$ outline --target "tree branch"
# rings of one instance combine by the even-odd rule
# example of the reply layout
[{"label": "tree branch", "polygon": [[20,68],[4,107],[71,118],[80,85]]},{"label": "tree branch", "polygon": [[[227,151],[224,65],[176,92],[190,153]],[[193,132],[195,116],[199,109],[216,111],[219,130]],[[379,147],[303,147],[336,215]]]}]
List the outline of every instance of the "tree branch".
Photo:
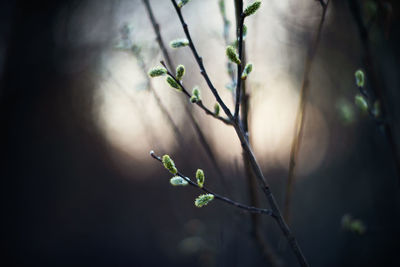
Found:
[{"label": "tree branch", "polygon": [[[246,211],[253,213],[261,214],[265,214],[271,216],[271,217],[275,217],[275,215],[272,210],[258,208],[250,206],[245,205],[218,194],[214,192],[206,187],[205,186],[201,187],[196,183],[191,180],[191,179],[180,172],[178,171],[176,175],[181,177],[187,181],[190,185],[199,189],[207,193],[214,195],[214,198],[229,204]],[[155,159],[162,163],[162,159],[159,156],[155,155],[154,151],[150,151],[150,155]]]},{"label": "tree branch", "polygon": [[216,100],[230,120],[233,118],[231,113],[229,109],[225,104],[219,95],[218,91],[216,89],[210,79],[208,75],[204,66],[202,58],[199,55],[195,47],[188,29],[188,26],[185,21],[182,15],[181,10],[178,6],[175,0],[171,0],[172,3],[175,8],[177,14],[179,18],[186,36],[189,42],[189,46],[193,54],[198,65],[199,65],[200,71],[206,82],[211,91],[216,99]]},{"label": "tree branch", "polygon": [[284,217],[287,222],[289,221],[291,199],[293,190],[293,186],[295,174],[298,155],[302,139],[304,128],[304,124],[306,113],[306,100],[309,87],[309,76],[315,55],[320,41],[322,30],[326,15],[327,7],[329,3],[329,0],[325,3],[323,0],[319,0],[322,8],[322,13],[319,24],[317,29],[315,38],[309,49],[307,58],[305,63],[305,67],[303,77],[302,86],[300,91],[299,104],[296,116],[294,128],[294,133],[291,146],[290,158],[288,176],[286,188],[286,194],[284,208]]},{"label": "tree branch", "polygon": [[[211,116],[219,120],[228,125],[231,125],[232,123],[230,119],[227,119],[220,116],[216,114],[210,110],[206,107],[204,105],[201,100],[196,102],[195,103],[195,104],[205,111],[206,114]],[[178,80],[165,63],[164,61],[160,61],[160,62],[167,70],[167,74],[173,78],[181,87],[182,89],[182,93],[188,97],[190,100],[191,95],[190,94],[186,89],[182,83],[182,82]]]},{"label": "tree branch", "polygon": [[237,73],[236,92],[235,111],[234,116],[234,120],[238,121],[239,119],[239,113],[241,98],[241,88],[242,80],[241,81],[242,68],[243,64],[244,66],[242,49],[243,47],[243,31],[245,15],[242,12],[243,6],[243,2],[239,1],[241,4],[242,9],[240,11],[241,13],[239,18],[239,22],[237,26],[238,53],[241,64],[237,64]]}]

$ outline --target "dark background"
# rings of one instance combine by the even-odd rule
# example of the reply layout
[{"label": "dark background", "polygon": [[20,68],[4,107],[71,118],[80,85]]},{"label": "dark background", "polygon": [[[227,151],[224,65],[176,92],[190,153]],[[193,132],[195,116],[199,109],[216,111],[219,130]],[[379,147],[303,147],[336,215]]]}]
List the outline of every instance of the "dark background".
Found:
[{"label": "dark background", "polygon": [[[6,1],[0,4],[1,57],[0,66],[1,89],[0,93],[1,139],[1,264],[5,266],[103,266],[261,266],[264,262],[249,235],[250,216],[218,202],[200,211],[192,206],[193,196],[198,193],[193,189],[181,191],[155,179],[127,179],[127,172],[121,172],[112,157],[112,149],[96,126],[92,115],[93,95],[96,84],[95,73],[104,43],[80,46],[54,41],[54,25],[61,10],[72,10],[79,5],[79,1]],[[321,101],[316,104],[322,106],[331,126],[330,152],[343,143],[347,134],[354,136],[347,152],[339,157],[331,156],[305,180],[297,184],[292,216],[294,232],[312,266],[400,266],[398,254],[400,231],[399,181],[389,144],[379,126],[367,117],[361,118],[349,128],[344,127],[333,113],[334,105]],[[332,1],[330,8],[330,19],[325,28],[318,58],[325,63],[333,81],[329,87],[331,96],[342,94],[352,99],[355,91],[337,92],[334,85],[352,79],[353,70],[365,64],[365,51],[351,8],[353,4],[362,6],[367,1]],[[389,120],[394,126],[394,139],[399,142],[398,128],[399,72],[399,7],[397,1],[375,1],[391,3],[390,32],[385,36],[387,14],[381,12],[372,29],[371,53],[379,83],[388,97]],[[294,258],[276,226],[269,218],[264,218],[265,236],[288,266],[296,266]],[[196,152],[202,149],[188,138],[188,145],[171,153],[185,170],[195,170]],[[131,161],[132,176],[150,177],[167,175],[160,165],[149,158],[149,164],[144,167]],[[367,225],[367,232],[361,236],[341,229],[340,219],[346,212],[361,220]],[[283,178],[272,183],[273,190],[281,201],[286,171],[278,168],[266,175]],[[353,66],[340,66],[331,56],[330,50],[340,51],[352,58]],[[246,192],[240,189],[247,185],[241,179],[228,190],[237,199],[247,202]],[[227,166],[224,170],[227,177],[241,176],[241,172]],[[194,249],[184,249],[181,241],[193,237]],[[306,34],[295,40],[306,48],[308,38]],[[349,77],[343,77],[342,68],[348,69]],[[294,74],[301,78],[302,72]]]}]

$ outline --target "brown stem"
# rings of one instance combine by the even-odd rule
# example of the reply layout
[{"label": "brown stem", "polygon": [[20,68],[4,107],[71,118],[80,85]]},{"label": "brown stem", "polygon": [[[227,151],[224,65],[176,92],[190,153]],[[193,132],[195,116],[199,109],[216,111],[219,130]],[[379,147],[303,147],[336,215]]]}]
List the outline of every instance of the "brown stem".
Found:
[{"label": "brown stem", "polygon": [[315,55],[320,41],[322,30],[323,25],[325,20],[327,8],[329,3],[329,0],[325,3],[324,1],[320,0],[320,2],[322,9],[322,13],[319,24],[317,29],[315,38],[310,47],[306,61],[304,71],[302,84],[300,92],[299,102],[294,128],[294,133],[291,146],[290,158],[288,176],[286,188],[286,194],[284,208],[284,217],[287,222],[289,222],[290,208],[291,201],[293,189],[294,179],[295,177],[297,160],[302,139],[304,128],[304,124],[306,113],[306,100],[309,88],[309,76]]}]

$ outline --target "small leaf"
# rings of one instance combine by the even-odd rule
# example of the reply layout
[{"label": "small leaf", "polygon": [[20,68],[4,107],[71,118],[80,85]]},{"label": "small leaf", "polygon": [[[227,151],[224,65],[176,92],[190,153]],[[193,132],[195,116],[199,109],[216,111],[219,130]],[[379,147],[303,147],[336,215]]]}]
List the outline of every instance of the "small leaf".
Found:
[{"label": "small leaf", "polygon": [[187,39],[183,38],[184,39],[176,39],[170,42],[170,46],[173,48],[179,48],[184,47],[189,45],[189,41]]},{"label": "small leaf", "polygon": [[378,101],[377,99],[374,103],[373,107],[372,112],[375,118],[379,118],[381,115],[381,107],[379,99]]},{"label": "small leaf", "polygon": [[170,184],[174,186],[184,186],[188,185],[188,182],[183,178],[179,176],[175,176],[170,179]]},{"label": "small leaf", "polygon": [[171,172],[172,174],[176,174],[178,171],[175,166],[174,162],[170,157],[169,155],[164,155],[162,158],[162,162],[165,168]]},{"label": "small leaf", "polygon": [[246,80],[248,75],[249,74],[250,74],[253,68],[253,64],[252,63],[248,63],[248,65],[247,63],[242,73],[241,78],[242,80]]},{"label": "small leaf", "polygon": [[171,87],[179,91],[182,91],[182,88],[177,81],[170,76],[167,76],[166,81],[170,86]]},{"label": "small leaf", "polygon": [[178,65],[176,69],[176,77],[178,80],[182,80],[183,77],[185,73],[185,67],[182,65]]},{"label": "small leaf", "polygon": [[261,5],[261,1],[255,1],[255,2],[246,7],[243,13],[244,13],[245,16],[249,16],[254,14],[260,7]]},{"label": "small leaf", "polygon": [[199,196],[198,196],[195,201],[195,206],[200,208],[206,205],[214,199],[214,195],[212,194],[203,194]]},{"label": "small leaf", "polygon": [[241,64],[241,62],[237,53],[236,54],[236,49],[232,46],[228,46],[226,49],[226,54],[229,60],[233,62],[233,63],[240,64]]},{"label": "small leaf", "polygon": [[357,94],[355,97],[355,102],[356,106],[357,106],[364,112],[368,111],[368,103],[364,96],[360,94]]},{"label": "small leaf", "polygon": [[194,103],[195,103],[201,100],[199,87],[197,86],[196,85],[193,89],[191,98],[190,99],[191,102]]},{"label": "small leaf", "polygon": [[155,67],[151,69],[150,69],[148,73],[149,76],[153,78],[155,77],[162,76],[166,74],[167,74],[167,70],[163,67]]},{"label": "small leaf", "polygon": [[356,83],[358,87],[364,87],[365,83],[365,76],[364,72],[360,69],[355,72],[355,77]]},{"label": "small leaf", "polygon": [[214,114],[217,116],[219,116],[220,111],[220,107],[218,103],[215,103],[214,108]]},{"label": "small leaf", "polygon": [[203,187],[205,179],[205,177],[204,173],[202,169],[197,169],[196,174],[197,183],[201,189]]}]

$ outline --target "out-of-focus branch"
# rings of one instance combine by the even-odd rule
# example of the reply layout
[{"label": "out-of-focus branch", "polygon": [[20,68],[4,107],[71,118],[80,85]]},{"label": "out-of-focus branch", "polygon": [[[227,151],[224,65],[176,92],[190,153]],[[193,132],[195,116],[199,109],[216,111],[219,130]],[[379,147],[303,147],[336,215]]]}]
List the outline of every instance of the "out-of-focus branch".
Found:
[{"label": "out-of-focus branch", "polygon": [[325,3],[323,0],[319,0],[322,8],[322,12],[321,16],[316,32],[315,38],[310,47],[308,53],[306,60],[305,65],[302,84],[299,98],[299,102],[294,128],[294,133],[291,146],[289,169],[286,188],[286,194],[284,208],[284,217],[287,222],[289,222],[291,200],[293,191],[293,187],[299,151],[302,139],[304,127],[304,123],[306,114],[306,100],[309,88],[309,76],[313,62],[321,37],[323,25],[325,21],[327,8],[329,4],[329,0]]},{"label": "out-of-focus branch", "polygon": [[396,138],[394,137],[392,123],[389,117],[388,110],[385,88],[384,84],[379,78],[376,72],[376,68],[371,51],[369,33],[367,28],[365,25],[361,15],[361,11],[357,1],[351,0],[349,4],[350,11],[353,17],[358,28],[359,33],[361,41],[364,51],[364,62],[368,77],[374,94],[381,104],[381,117],[383,118],[383,122],[382,126],[392,154],[393,159],[396,169],[399,182],[400,182],[400,156],[398,148],[398,144]]}]

